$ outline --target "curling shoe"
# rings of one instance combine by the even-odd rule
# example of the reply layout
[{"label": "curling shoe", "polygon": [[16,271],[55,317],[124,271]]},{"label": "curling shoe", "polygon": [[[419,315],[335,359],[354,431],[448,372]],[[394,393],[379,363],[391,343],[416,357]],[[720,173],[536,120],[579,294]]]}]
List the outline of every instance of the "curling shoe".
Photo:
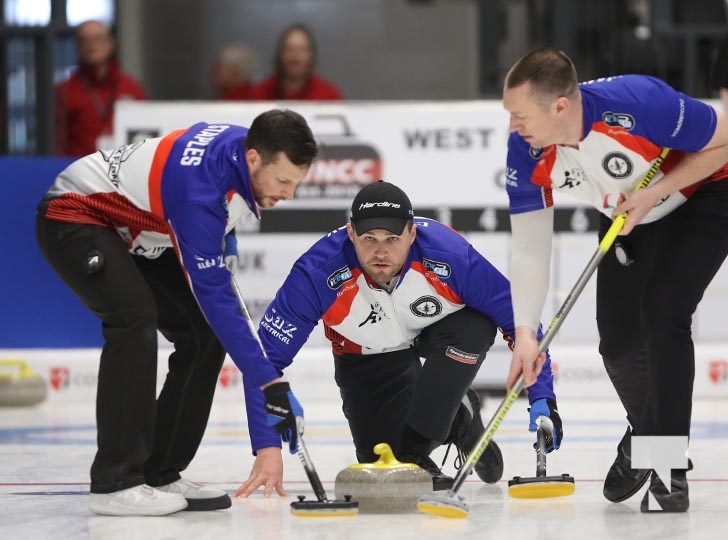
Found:
[{"label": "curling shoe", "polygon": [[143,484],[110,493],[90,493],[88,506],[90,511],[99,515],[122,516],[159,516],[171,514],[187,508],[188,504],[182,495],[175,493],[167,493]]},{"label": "curling shoe", "polygon": [[689,508],[689,503],[688,484],[685,470],[673,470],[671,475],[670,492],[655,471],[652,472],[649,488],[642,499],[640,509],[642,513],[651,512],[669,512],[673,513],[686,512]]},{"label": "curling shoe", "polygon": [[445,475],[432,459],[428,456],[413,454],[407,454],[399,457],[398,460],[403,463],[414,463],[429,473],[432,477],[434,491],[445,490],[451,489],[455,481],[452,477]]},{"label": "curling shoe", "polygon": [[646,483],[650,475],[651,469],[631,469],[631,442],[632,430],[628,427],[626,432],[619,444],[617,450],[617,457],[608,472],[604,482],[603,490],[603,494],[606,499],[616,503],[626,500],[638,492],[641,487]]},{"label": "curling shoe", "polygon": [[[477,444],[484,431],[484,427],[481,415],[481,403],[477,392],[469,388],[462,403],[467,411],[467,416],[464,416],[454,441],[457,448],[462,455],[467,456]],[[486,483],[492,484],[501,480],[505,468],[501,451],[495,441],[491,440],[483,453],[475,464],[474,469],[479,478]]]},{"label": "curling shoe", "polygon": [[207,486],[201,485],[181,478],[174,482],[157,488],[159,490],[168,493],[178,494],[184,497],[187,503],[187,510],[192,511],[205,511],[226,509],[231,507],[231,498],[223,491]]}]

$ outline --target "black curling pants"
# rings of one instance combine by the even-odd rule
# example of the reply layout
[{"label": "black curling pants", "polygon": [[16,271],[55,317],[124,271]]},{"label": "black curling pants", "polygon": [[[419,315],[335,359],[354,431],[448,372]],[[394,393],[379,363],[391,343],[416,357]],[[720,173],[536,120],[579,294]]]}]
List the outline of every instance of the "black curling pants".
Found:
[{"label": "black curling pants", "polygon": [[[42,252],[49,264],[74,293],[101,319],[104,342],[100,360],[96,404],[97,439],[98,449],[91,468],[91,492],[108,493],[142,484],[164,485],[177,480],[194,457],[206,427],[220,368],[225,358],[225,352],[206,321],[187,283],[174,252],[169,248],[156,260],[131,255],[116,231],[106,227],[58,222],[44,219],[45,206],[40,205],[36,226],[37,239]],[[157,329],[175,346],[169,358],[166,379],[157,399]],[[103,257],[103,263],[91,274],[87,263],[89,256]]]},{"label": "black curling pants", "polygon": [[[350,426],[358,461],[363,462],[377,461],[372,447],[381,442],[389,443],[396,456],[401,453],[400,443],[406,425],[432,444],[425,453],[450,438],[450,432],[464,396],[495,339],[497,327],[490,319],[470,308],[463,308],[424,329],[415,346],[405,350],[369,355],[335,355],[335,376],[342,399],[342,408]],[[476,355],[478,360],[466,364],[447,355],[449,348]],[[419,358],[425,358],[424,365]]]},{"label": "black curling pants", "polygon": [[[627,236],[618,238],[634,262],[624,267],[616,259],[613,247],[600,264],[597,277],[597,319],[600,338],[600,351],[608,374],[627,413],[628,420],[638,435],[689,436],[695,363],[692,335],[692,317],[706,289],[728,254],[728,180],[706,184],[699,188],[687,202],[667,216],[656,222],[638,226]],[[602,216],[600,231],[601,239],[612,221]]]}]

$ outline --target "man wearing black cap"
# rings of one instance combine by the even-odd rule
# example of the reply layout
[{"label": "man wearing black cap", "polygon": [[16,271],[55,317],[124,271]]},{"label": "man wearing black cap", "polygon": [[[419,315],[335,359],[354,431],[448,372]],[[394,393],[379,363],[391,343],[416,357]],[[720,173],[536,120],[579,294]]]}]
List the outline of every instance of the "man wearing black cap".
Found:
[{"label": "man wearing black cap", "polygon": [[[483,432],[479,398],[469,387],[500,329],[509,342],[514,330],[509,281],[459,234],[434,220],[415,217],[409,198],[401,189],[383,180],[364,187],[352,202],[350,222],[321,239],[299,258],[260,322],[259,334],[271,361],[281,369],[289,365],[319,321],[324,323],[326,337],[332,342],[336,377],[359,462],[376,461],[373,447],[380,442],[389,442],[400,461],[415,462],[432,474],[434,489],[448,489],[453,483],[429,457],[431,451],[442,443],[454,443],[461,454],[470,452]],[[246,384],[246,399],[251,440],[257,457],[250,477],[235,493],[245,497],[264,485],[266,497],[274,488],[283,495],[280,436],[266,425],[262,391]],[[563,434],[557,410],[549,361],[529,391],[532,431],[539,417],[550,418],[554,428],[549,450],[558,448]],[[492,441],[474,468],[483,482],[499,482],[503,472],[503,459],[496,443]]]}]

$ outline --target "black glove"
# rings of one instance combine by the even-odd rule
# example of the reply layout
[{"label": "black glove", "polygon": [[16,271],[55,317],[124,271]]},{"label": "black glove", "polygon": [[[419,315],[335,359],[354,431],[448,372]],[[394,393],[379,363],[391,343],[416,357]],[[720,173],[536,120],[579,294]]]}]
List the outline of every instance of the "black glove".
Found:
[{"label": "black glove", "polygon": [[[540,424],[539,418],[544,417],[549,419],[553,427],[550,434],[547,430],[546,448],[547,453],[559,448],[563,437],[562,421],[558,412],[556,403],[553,399],[541,398],[532,403],[529,409],[530,417],[529,431],[536,432]],[[533,447],[537,447],[536,443]]]},{"label": "black glove", "polygon": [[303,409],[291,390],[288,382],[277,382],[263,389],[268,425],[272,427],[280,434],[283,441],[289,443],[290,454],[296,454],[298,447],[298,437],[297,418],[300,417],[303,421]]}]

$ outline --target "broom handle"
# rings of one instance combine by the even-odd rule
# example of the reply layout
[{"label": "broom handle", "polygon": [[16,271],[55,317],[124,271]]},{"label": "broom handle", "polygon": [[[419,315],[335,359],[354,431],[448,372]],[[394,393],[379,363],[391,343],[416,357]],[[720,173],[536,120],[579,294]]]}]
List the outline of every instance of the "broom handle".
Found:
[{"label": "broom handle", "polygon": [[[622,213],[616,217],[589,262],[553,319],[539,343],[537,357],[546,351],[551,342],[597,267],[612,245],[624,225],[626,218],[626,213]],[[523,373],[521,373],[487,425],[481,437],[456,476],[451,492],[457,492],[492,439],[496,431],[524,387]],[[651,182],[670,150],[665,147],[640,182],[634,187],[633,191],[644,188]]]},{"label": "broom handle", "polygon": [[[320,479],[305,445],[303,436],[304,426],[304,419],[300,416],[296,418],[296,426],[298,433],[298,444],[297,453],[316,496],[319,502],[328,501],[327,497]],[[263,357],[268,358],[267,354],[245,303],[242,293],[234,277],[235,276],[231,276],[231,284],[234,292],[237,297],[244,317],[251,333],[259,346]]]},{"label": "broom handle", "polygon": [[[492,417],[476,446],[469,455],[465,463],[456,476],[452,489],[454,493],[458,491],[489,443],[493,438],[494,434],[524,387],[523,373],[521,373],[513,386]],[[601,243],[586,268],[582,273],[574,287],[553,319],[549,327],[540,341],[537,356],[545,352],[562,324],[563,320],[570,311],[589,279],[609,248],[609,246],[603,251]],[[617,225],[616,219],[610,230]],[[624,222],[623,219],[619,224],[620,229]]]},{"label": "broom handle", "polygon": [[311,459],[305,444],[303,437],[303,417],[297,417],[297,427],[299,432],[298,437],[298,455],[315,494],[319,502],[329,501],[327,497],[319,476]]},{"label": "broom handle", "polygon": [[536,477],[545,477],[547,473],[546,468],[546,435],[543,427],[539,426],[537,433],[537,445],[536,452],[537,458]]}]

